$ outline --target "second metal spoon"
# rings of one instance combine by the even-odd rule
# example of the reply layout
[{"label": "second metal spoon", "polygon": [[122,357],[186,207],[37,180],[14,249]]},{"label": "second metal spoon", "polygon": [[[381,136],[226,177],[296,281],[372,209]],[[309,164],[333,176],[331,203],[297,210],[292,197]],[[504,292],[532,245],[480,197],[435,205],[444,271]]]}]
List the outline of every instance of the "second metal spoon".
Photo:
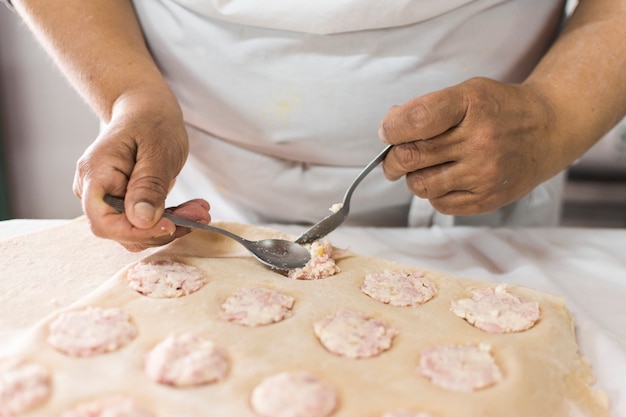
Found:
[{"label": "second metal spoon", "polygon": [[337,205],[337,209],[301,234],[295,241],[300,244],[310,243],[327,235],[341,225],[349,213],[350,207],[350,201],[353,193],[358,184],[381,162],[382,162],[393,145],[388,145],[365,167],[353,181],[344,195],[343,202]]}]

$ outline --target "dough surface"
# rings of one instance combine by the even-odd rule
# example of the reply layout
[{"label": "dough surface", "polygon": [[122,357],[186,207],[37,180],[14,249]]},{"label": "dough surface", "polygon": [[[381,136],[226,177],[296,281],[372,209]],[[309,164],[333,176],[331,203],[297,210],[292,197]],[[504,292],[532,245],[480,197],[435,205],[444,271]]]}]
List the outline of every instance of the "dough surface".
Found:
[{"label": "dough surface", "polygon": [[[84,401],[116,395],[125,395],[148,407],[153,416],[222,416],[256,417],[250,405],[251,392],[266,378],[284,372],[308,372],[336,389],[337,405],[332,417],[379,417],[393,409],[415,410],[433,417],[529,417],[609,417],[603,395],[589,388],[595,379],[586,360],[579,354],[571,315],[560,297],[517,286],[506,288],[514,295],[539,303],[541,317],[531,329],[517,333],[491,334],[476,328],[450,311],[452,300],[467,298],[474,291],[492,287],[495,283],[468,279],[344,251],[337,260],[338,274],[317,280],[292,279],[264,267],[229,239],[206,232],[194,232],[170,245],[145,256],[144,261],[170,260],[193,266],[204,272],[208,282],[197,291],[184,297],[156,299],[144,296],[129,288],[126,277],[134,262],[121,269],[93,291],[67,307],[52,313],[23,333],[11,349],[0,350],[0,355],[41,364],[51,371],[54,383],[51,396],[43,405],[24,415],[28,417],[59,415]],[[148,378],[143,368],[146,352],[173,332],[189,332],[213,341],[224,349],[231,362],[231,368],[223,380],[205,386],[183,389],[155,383]],[[122,348],[104,355],[82,358],[68,357],[46,344],[49,324],[63,312],[80,310],[90,306],[102,308],[123,308],[137,327],[137,336]],[[417,372],[421,351],[437,345],[463,345],[470,343],[487,345],[502,374],[501,382],[470,393],[447,390],[437,386]],[[372,358],[356,359],[341,357],[328,352],[314,335],[313,323],[335,313],[341,307],[364,312],[382,320],[398,332],[390,349]],[[256,327],[243,326],[219,319],[222,302],[239,288],[261,286],[278,290],[295,298],[291,316],[287,320]],[[425,304],[404,307],[380,303],[360,291],[366,274],[381,273],[387,270],[420,271],[439,291]],[[250,239],[285,236],[272,230],[223,222],[223,226]]]}]

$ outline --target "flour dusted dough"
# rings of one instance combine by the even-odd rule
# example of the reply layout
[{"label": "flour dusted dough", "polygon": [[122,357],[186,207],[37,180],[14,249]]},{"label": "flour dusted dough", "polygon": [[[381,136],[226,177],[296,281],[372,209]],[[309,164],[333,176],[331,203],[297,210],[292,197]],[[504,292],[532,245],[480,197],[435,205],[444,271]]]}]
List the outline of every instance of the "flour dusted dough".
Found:
[{"label": "flour dusted dough", "polygon": [[[146,261],[166,258],[199,268],[211,279],[199,290],[184,297],[155,299],[141,295],[129,288],[125,279],[132,262],[95,290],[61,311],[54,312],[19,337],[19,349],[0,352],[14,358],[40,363],[53,374],[53,389],[49,400],[24,416],[38,417],[59,415],[83,401],[123,394],[149,406],[155,417],[180,416],[222,416],[255,417],[250,401],[253,390],[266,378],[285,372],[306,372],[332,386],[336,391],[337,405],[331,417],[379,417],[392,410],[402,409],[425,413],[432,417],[529,417],[609,417],[604,397],[590,388],[594,379],[589,365],[579,354],[571,317],[561,298],[523,287],[508,286],[509,292],[526,300],[538,302],[542,316],[533,327],[523,332],[494,334],[476,328],[450,311],[452,301],[468,297],[472,291],[493,287],[494,283],[477,281],[346,252],[337,261],[338,273],[318,280],[293,280],[263,266],[234,242],[209,232],[194,232],[147,256]],[[145,354],[171,332],[190,332],[213,341],[225,349],[231,364],[228,375],[217,383],[185,389],[166,386],[151,381],[143,370]],[[61,354],[46,343],[48,325],[63,312],[81,310],[89,306],[104,308],[122,308],[129,314],[137,328],[137,336],[122,348],[104,355],[76,358]],[[453,391],[439,387],[417,372],[421,352],[431,346],[487,344],[503,376],[500,382],[471,393]],[[341,307],[363,312],[382,320],[398,332],[390,349],[377,356],[363,359],[349,359],[329,353],[319,342],[313,332],[313,323],[336,312]],[[219,319],[222,302],[239,288],[261,286],[290,294],[295,300],[291,318],[264,326],[246,327]],[[438,288],[437,294],[425,304],[403,307],[381,303],[362,293],[360,288],[367,274],[400,269],[419,271]],[[224,227],[249,239],[285,236],[271,230],[244,225],[223,223]]]},{"label": "flour dusted dough", "polygon": [[121,396],[112,396],[86,402],[82,403],[63,413],[62,417],[154,417],[154,415],[141,404],[140,404],[133,399]]},{"label": "flour dusted dough", "polygon": [[425,413],[415,412],[407,410],[397,410],[390,412],[386,413],[381,417],[431,417],[431,416]]}]

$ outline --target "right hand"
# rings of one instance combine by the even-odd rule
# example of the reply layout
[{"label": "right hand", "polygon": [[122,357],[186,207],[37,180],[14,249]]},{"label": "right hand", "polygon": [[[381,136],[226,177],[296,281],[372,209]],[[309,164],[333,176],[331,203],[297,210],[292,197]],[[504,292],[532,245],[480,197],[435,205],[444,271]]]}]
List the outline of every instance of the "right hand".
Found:
[{"label": "right hand", "polygon": [[[73,188],[77,197],[82,200],[83,210],[89,220],[92,231],[96,236],[115,240],[131,251],[139,251],[150,247],[164,245],[189,231],[184,228],[178,228],[169,220],[162,218],[165,199],[188,156],[188,140],[180,109],[177,104],[157,97],[126,97],[116,103],[110,122],[78,161]],[[208,203],[195,200],[176,209],[184,211],[187,217],[206,223],[210,221]],[[103,201],[104,194],[125,197],[125,214],[120,214]]]}]

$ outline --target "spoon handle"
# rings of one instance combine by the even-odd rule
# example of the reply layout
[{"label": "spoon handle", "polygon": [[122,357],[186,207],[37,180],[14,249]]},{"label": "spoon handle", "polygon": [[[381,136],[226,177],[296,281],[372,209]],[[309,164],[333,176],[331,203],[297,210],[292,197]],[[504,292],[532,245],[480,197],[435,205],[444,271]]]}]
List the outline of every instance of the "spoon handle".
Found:
[{"label": "spoon handle", "polygon": [[[172,221],[175,225],[186,227],[206,230],[218,233],[228,237],[242,244],[250,242],[241,237],[226,230],[213,226],[200,223],[177,215],[166,212],[164,212],[162,216]],[[104,201],[119,212],[124,213],[124,199],[107,194],[104,197]]]},{"label": "spoon handle", "polygon": [[343,202],[344,206],[349,206],[350,201],[352,194],[358,185],[379,163],[383,161],[385,157],[392,147],[394,145],[387,145],[368,165],[364,168],[354,180],[346,192],[344,196]]},{"label": "spoon handle", "polygon": [[188,219],[171,213],[164,212],[162,216],[172,221],[175,225],[186,227],[200,229],[210,231],[221,234],[239,242],[244,244],[250,242],[245,239],[224,229],[219,228],[214,226],[204,224],[194,221]]}]

